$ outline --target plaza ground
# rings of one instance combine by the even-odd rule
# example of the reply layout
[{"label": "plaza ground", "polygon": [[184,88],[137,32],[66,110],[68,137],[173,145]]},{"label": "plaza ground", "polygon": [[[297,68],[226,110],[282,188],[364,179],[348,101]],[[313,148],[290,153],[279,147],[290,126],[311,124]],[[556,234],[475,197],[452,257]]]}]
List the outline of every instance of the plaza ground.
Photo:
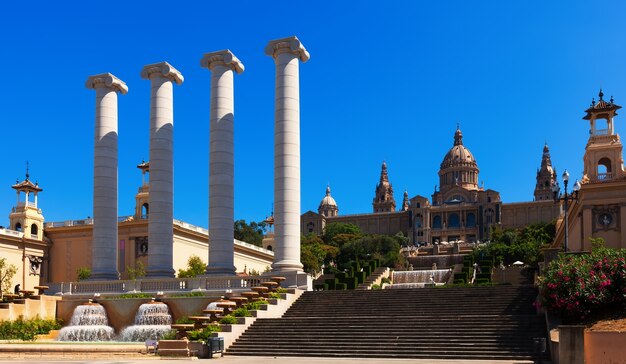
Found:
[{"label": "plaza ground", "polygon": [[[529,364],[533,361],[510,361],[506,360],[502,361],[468,360],[446,360],[424,359],[388,359],[382,358],[378,359],[348,358],[344,359],[332,358],[272,357],[248,357],[226,356],[222,358],[215,357],[213,360],[230,364],[264,363],[267,364],[328,364],[332,363],[349,364],[376,364],[380,363],[415,364]],[[210,360],[210,359],[185,358],[173,359],[163,359],[151,356],[140,359],[134,358],[129,360],[121,359],[106,360],[102,359],[96,360],[87,360],[79,358],[46,359],[36,358],[21,358],[21,362],[36,363],[75,363],[122,364],[139,363],[143,364],[155,362],[160,364],[173,363],[178,363],[187,361]],[[6,360],[0,360],[0,364],[12,364],[16,361]]]}]

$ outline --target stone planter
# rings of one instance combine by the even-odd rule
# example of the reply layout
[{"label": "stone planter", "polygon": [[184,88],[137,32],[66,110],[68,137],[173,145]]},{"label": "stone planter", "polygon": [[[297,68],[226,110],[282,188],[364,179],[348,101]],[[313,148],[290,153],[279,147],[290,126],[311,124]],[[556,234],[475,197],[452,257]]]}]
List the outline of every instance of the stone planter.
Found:
[{"label": "stone planter", "polygon": [[584,332],[584,355],[586,364],[609,364],[626,363],[626,346],[624,345],[626,342],[626,332],[593,331],[589,330]]},{"label": "stone planter", "polygon": [[209,358],[210,356],[209,349],[207,345],[203,342],[199,341],[192,341],[188,342],[188,347],[191,356],[196,356],[199,358]]},{"label": "stone planter", "polygon": [[188,346],[190,342],[184,339],[182,340],[159,340],[158,345],[158,355],[163,356],[183,356],[187,357],[191,355]]}]

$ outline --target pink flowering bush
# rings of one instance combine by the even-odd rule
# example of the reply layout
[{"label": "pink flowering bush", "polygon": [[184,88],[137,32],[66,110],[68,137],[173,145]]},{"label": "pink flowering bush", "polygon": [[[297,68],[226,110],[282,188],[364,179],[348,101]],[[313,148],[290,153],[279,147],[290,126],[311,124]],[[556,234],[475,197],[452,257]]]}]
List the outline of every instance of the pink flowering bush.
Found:
[{"label": "pink flowering bush", "polygon": [[608,307],[626,307],[626,250],[599,247],[590,254],[576,255],[562,255],[556,260],[551,262],[540,281],[542,303],[550,312],[560,315],[564,320],[572,322],[579,322]]}]

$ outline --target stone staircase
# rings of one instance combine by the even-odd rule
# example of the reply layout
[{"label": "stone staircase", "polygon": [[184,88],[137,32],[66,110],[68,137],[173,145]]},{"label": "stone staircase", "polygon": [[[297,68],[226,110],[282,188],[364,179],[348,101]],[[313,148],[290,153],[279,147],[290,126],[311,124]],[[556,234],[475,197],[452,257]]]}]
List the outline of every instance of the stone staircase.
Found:
[{"label": "stone staircase", "polygon": [[423,289],[326,291],[306,292],[281,318],[257,320],[226,352],[231,355],[392,358],[502,360],[530,360],[537,359],[533,351],[533,338],[546,337],[546,329],[543,317],[536,315],[532,303],[538,293],[533,286],[494,286],[488,287],[427,288]]},{"label": "stone staircase", "polygon": [[356,289],[359,290],[370,290],[373,284],[380,284],[383,277],[389,277],[390,273],[390,269],[387,267],[378,267],[366,278],[364,282],[358,285]]}]

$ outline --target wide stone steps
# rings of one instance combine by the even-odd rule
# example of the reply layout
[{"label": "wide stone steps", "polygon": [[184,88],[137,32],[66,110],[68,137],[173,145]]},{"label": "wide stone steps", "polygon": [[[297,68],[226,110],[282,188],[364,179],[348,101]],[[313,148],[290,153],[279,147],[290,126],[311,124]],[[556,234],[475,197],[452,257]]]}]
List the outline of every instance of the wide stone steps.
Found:
[{"label": "wide stone steps", "polygon": [[533,287],[523,287],[502,286],[492,287],[358,291],[335,291],[307,292],[279,319],[259,319],[227,350],[227,354],[240,355],[387,358],[460,359],[491,360],[503,359],[516,360],[528,360],[536,358],[533,352],[533,338],[546,336],[545,321],[536,314],[532,304],[537,294]]}]

